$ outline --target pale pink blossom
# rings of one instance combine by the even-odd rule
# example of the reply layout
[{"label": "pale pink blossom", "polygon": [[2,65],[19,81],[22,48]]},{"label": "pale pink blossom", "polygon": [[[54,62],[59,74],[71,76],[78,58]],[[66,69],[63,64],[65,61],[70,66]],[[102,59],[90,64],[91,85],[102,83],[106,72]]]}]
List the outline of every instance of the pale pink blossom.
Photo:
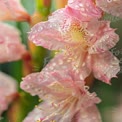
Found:
[{"label": "pale pink blossom", "polygon": [[[61,9],[55,12],[50,16],[48,21],[39,23],[34,26],[31,30],[30,34],[29,35],[29,39],[38,46],[42,46],[48,49],[53,50],[58,50],[65,56],[61,57],[59,55],[59,60],[62,60],[63,63],[66,68],[76,72],[72,74],[79,74],[75,77],[80,77],[80,80],[84,80],[91,72],[93,72],[95,77],[109,84],[112,77],[116,77],[116,75],[120,69],[118,59],[112,55],[108,50],[115,46],[119,39],[119,36],[115,33],[115,29],[110,28],[110,22],[108,21],[99,21],[95,19],[91,19],[90,21],[83,21],[79,19],[78,15],[74,17],[68,12],[66,11],[69,11],[69,7],[64,8],[66,9]],[[67,63],[71,65],[68,67]]]},{"label": "pale pink blossom", "polygon": [[8,106],[13,99],[15,94],[17,93],[17,85],[15,80],[11,77],[6,74],[5,74],[1,72],[0,73],[0,116],[4,110],[5,111],[8,107]]},{"label": "pale pink blossom", "polygon": [[64,74],[66,73],[62,70],[52,70],[47,70],[48,67],[50,69],[50,66],[48,65],[39,73],[34,73],[29,75],[24,78],[23,77],[23,82],[21,82],[21,88],[28,92],[32,95],[37,95],[45,101],[43,103],[38,106],[27,116],[23,122],[37,122],[38,120],[42,120],[42,122],[49,122],[53,121],[60,122],[101,122],[101,119],[98,111],[95,105],[95,104],[100,102],[100,98],[96,97],[96,93],[89,93],[88,91],[88,87],[84,85],[84,81],[78,83],[80,84],[75,84],[79,81],[75,82],[70,76]]},{"label": "pale pink blossom", "polygon": [[29,15],[21,4],[20,1],[21,0],[0,0],[0,19],[1,21],[5,20],[9,20],[24,21],[29,21],[30,17]]},{"label": "pale pink blossom", "polygon": [[21,59],[23,54],[26,52],[25,47],[21,42],[20,35],[20,34],[19,30],[7,24],[1,22],[0,25],[0,63],[6,62],[13,61]]},{"label": "pale pink blossom", "polygon": [[83,20],[88,20],[92,18],[101,18],[102,16],[102,10],[98,7],[97,7],[93,1],[94,0],[86,0],[88,1],[84,0],[68,0],[68,6],[71,8],[69,12],[74,16],[78,15],[79,18]]},{"label": "pale pink blossom", "polygon": [[115,16],[120,17],[122,18],[122,0],[96,0],[96,5],[102,9],[104,11]]},{"label": "pale pink blossom", "polygon": [[[101,118],[100,117],[99,112],[95,105],[89,107],[83,110],[80,110],[76,112],[67,110],[64,116],[62,116],[62,113],[58,114],[57,112],[59,109],[59,107],[55,108],[54,106],[52,109],[52,105],[51,105],[49,101],[49,103],[45,102],[44,102],[37,107],[40,107],[40,109],[38,108],[36,108],[31,112],[29,114],[25,119],[23,122],[101,122]],[[51,117],[47,120],[44,120],[46,119],[43,119],[47,117]],[[73,116],[72,117],[72,112],[75,115]],[[67,109],[71,109],[71,110],[73,109],[69,108]]]}]

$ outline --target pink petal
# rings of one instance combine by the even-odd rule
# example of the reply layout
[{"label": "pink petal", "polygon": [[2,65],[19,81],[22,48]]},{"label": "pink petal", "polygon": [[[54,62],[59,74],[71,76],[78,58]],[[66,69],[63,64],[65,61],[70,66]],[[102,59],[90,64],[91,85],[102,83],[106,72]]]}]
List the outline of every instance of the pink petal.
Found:
[{"label": "pink petal", "polygon": [[16,85],[17,85],[15,80],[9,76],[1,72],[0,73],[0,114],[7,109],[10,102],[12,101],[13,97],[12,96],[17,92],[17,88]]},{"label": "pink petal", "polygon": [[[95,105],[89,107],[84,111],[82,111],[80,112],[78,122],[102,122],[99,112]],[[75,121],[74,120],[74,122],[75,122]]]},{"label": "pink petal", "polygon": [[29,34],[29,40],[30,40],[38,46],[43,46],[45,48],[53,50],[58,50],[62,48],[63,46],[64,48],[64,44],[65,44],[62,37],[60,32],[56,29],[58,25],[57,25],[53,22],[48,21],[46,22],[42,22],[37,24],[32,28],[30,33]]},{"label": "pink petal", "polygon": [[93,1],[94,0],[87,0],[87,3],[86,0],[68,0],[68,6],[74,9],[74,11],[79,11],[79,16],[83,16],[85,21],[85,18],[87,20],[93,18],[101,18],[102,14],[102,11],[97,7],[96,6]]},{"label": "pink petal", "polygon": [[[59,82],[63,85],[67,86],[67,85],[71,87],[73,92],[74,87],[76,83],[80,88],[80,86],[84,80],[90,73],[89,69],[86,62],[82,66],[75,69],[74,62],[68,61],[70,60],[66,57],[64,57],[64,54],[59,54],[53,59],[47,65],[40,73],[34,73],[29,75],[24,78],[23,77],[23,82],[21,84],[21,88],[30,93],[33,95],[38,95],[42,98],[44,94],[49,94],[49,90],[51,94],[57,94],[59,95],[58,91],[55,91],[55,92],[48,88],[47,86],[51,84],[55,81],[56,83],[57,81]],[[90,59],[88,59],[88,64],[90,64]],[[72,80],[73,78],[75,81],[75,82]],[[72,85],[73,83],[74,85]],[[73,82],[70,82],[71,81]]]},{"label": "pink petal", "polygon": [[106,21],[91,21],[88,26],[88,32],[92,35],[93,35],[93,37],[91,36],[89,40],[89,41],[91,44],[91,45],[88,51],[91,54],[104,52],[110,49],[116,45],[116,44],[119,40],[119,36],[115,33],[115,29],[110,28],[110,22]]},{"label": "pink petal", "polygon": [[111,78],[116,77],[116,74],[120,71],[119,60],[114,56],[113,55],[113,54],[109,52],[104,52],[106,53],[102,53],[98,55],[94,55],[92,56],[93,60],[93,72],[96,78],[105,82],[109,84],[110,84],[110,82]]},{"label": "pink petal", "polygon": [[[93,105],[89,107],[88,108],[83,110],[80,107],[79,109],[81,110],[77,111],[74,111],[76,110],[68,111],[67,109],[67,114],[66,112],[63,116],[62,113],[56,113],[56,110],[60,108],[59,107],[57,108],[51,109],[52,107],[50,103],[45,102],[43,103],[38,106],[40,108],[36,108],[31,112],[29,114],[24,120],[23,122],[36,122],[38,120],[43,120],[45,122],[49,122],[53,120],[55,120],[57,122],[101,122],[101,118],[99,112],[96,107],[97,106]],[[49,117],[49,119],[47,120],[44,119],[47,117]],[[51,108],[49,109],[47,110],[47,108]],[[47,111],[45,111],[46,109]]]},{"label": "pink petal", "polygon": [[[50,72],[50,74],[47,72],[45,72],[45,74],[43,74],[44,72],[43,71],[39,73],[34,73],[29,75],[25,77],[21,83],[21,88],[26,91],[30,93],[32,95],[38,95],[39,97],[47,100],[48,98],[50,99],[52,98],[57,101],[58,101],[69,98],[67,97],[70,96],[74,96],[79,98],[80,99],[79,97],[83,95],[83,96],[86,95],[85,99],[81,100],[83,105],[84,104],[86,103],[86,102],[83,101],[87,101],[87,107],[88,105],[89,107],[92,103],[93,102],[97,103],[101,101],[97,98],[95,98],[96,94],[94,93],[90,95],[86,88],[85,90],[84,82],[82,81],[73,81],[73,79],[71,79],[71,77],[66,76],[64,72],[64,76],[59,74],[59,72]],[[61,74],[63,72],[61,71],[60,71]],[[79,84],[76,83],[78,82]],[[83,98],[82,96],[81,99]],[[92,101],[90,100],[93,99]],[[83,106],[85,107],[84,105]]]},{"label": "pink petal", "polygon": [[13,61],[21,59],[22,56],[25,52],[25,46],[22,44],[21,43],[20,35],[19,31],[15,28],[9,25],[4,23],[0,23],[0,28],[1,26],[0,33],[0,56],[1,54],[0,59],[0,63],[6,62]]},{"label": "pink petal", "polygon": [[[84,40],[83,39],[83,37],[82,30],[80,34],[79,30],[86,29],[88,22],[83,22],[79,19],[76,17],[72,17],[72,12],[66,12],[68,11],[68,7],[64,9],[60,9],[53,13],[52,12],[52,16],[50,16],[48,21],[39,23],[34,26],[29,34],[29,39],[38,46],[42,46],[48,49],[52,50],[56,50],[65,49],[67,45],[73,46],[75,45],[79,45],[80,41]],[[76,32],[76,36],[75,34]]]},{"label": "pink petal", "polygon": [[[29,114],[31,115],[25,119],[24,122],[35,121],[38,119],[42,118],[46,122],[53,120],[55,120],[59,122],[72,122],[72,118],[74,121],[75,116],[78,112],[79,111],[83,111],[88,107],[100,102],[100,99],[96,97],[96,94],[94,93],[89,93],[87,88],[89,87],[84,86],[84,81],[75,81],[75,77],[71,75],[73,71],[70,71],[69,68],[71,67],[71,63],[70,66],[66,67],[68,65],[64,65],[65,63],[69,64],[67,62],[63,62],[65,58],[64,59],[63,55],[58,55],[39,73],[34,73],[29,75],[25,77],[21,83],[21,88],[30,93],[33,95],[37,95],[41,98],[45,100],[43,104],[38,106],[42,109],[42,111],[35,108],[33,115]],[[46,111],[47,106],[50,109]],[[63,112],[64,115],[60,114]]]},{"label": "pink petal", "polygon": [[22,21],[29,21],[30,17],[26,11],[23,7],[20,2],[20,0],[0,0],[0,20],[3,20],[1,21],[5,20],[9,20]]},{"label": "pink petal", "polygon": [[122,0],[96,0],[96,5],[102,9],[104,11],[115,16],[120,17],[122,18]]},{"label": "pink petal", "polygon": [[[29,115],[24,121],[25,122],[33,122],[39,120],[44,119],[43,121],[47,122],[53,120],[55,120],[59,122],[74,122],[73,120],[76,118],[76,116],[78,121],[78,119],[82,118],[82,115],[87,108],[94,105],[95,103],[99,103],[100,101],[100,99],[96,97],[96,94],[94,93],[89,93],[87,87],[84,86],[84,82],[81,82],[79,86],[77,86],[73,80],[65,79],[65,76],[61,78],[58,76],[61,74],[55,73],[52,74],[54,75],[48,76],[49,74],[45,72],[45,76],[49,77],[50,78],[39,79],[40,76],[39,73],[32,74],[26,77],[22,83],[21,82],[21,87],[25,90],[33,95],[39,95],[39,97],[44,99],[44,102],[41,104],[31,113]],[[77,115],[78,112],[80,115],[77,118]],[[94,116],[93,120],[94,120],[98,117],[95,118]],[[45,108],[49,108],[48,110]],[[82,114],[80,113],[83,112]],[[59,78],[59,82],[58,80]]]}]

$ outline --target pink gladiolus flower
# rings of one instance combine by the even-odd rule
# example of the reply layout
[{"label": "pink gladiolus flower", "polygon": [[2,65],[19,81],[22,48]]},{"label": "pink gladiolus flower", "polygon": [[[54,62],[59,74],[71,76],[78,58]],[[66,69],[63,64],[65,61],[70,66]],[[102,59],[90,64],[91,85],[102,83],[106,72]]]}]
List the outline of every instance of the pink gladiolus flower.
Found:
[{"label": "pink gladiolus flower", "polygon": [[0,19],[1,21],[5,20],[9,20],[22,21],[29,21],[30,17],[29,15],[23,7],[20,2],[20,0],[0,0]]},{"label": "pink gladiolus flower", "polygon": [[[101,122],[101,118],[100,117],[99,112],[95,105],[91,106],[84,110],[81,110],[77,112],[76,111],[75,113],[72,108],[67,108],[65,115],[63,117],[62,113],[58,114],[57,111],[59,111],[59,107],[51,107],[53,106],[49,103],[45,102],[41,104],[37,107],[41,107],[40,108],[36,108],[31,112],[29,114],[25,119],[23,122]],[[70,109],[73,111],[71,111],[67,110]],[[49,119],[45,119],[47,118],[49,117]],[[74,114],[74,116],[71,115]]]},{"label": "pink gladiolus flower", "polygon": [[0,116],[4,110],[5,111],[8,107],[8,106],[13,99],[14,98],[14,94],[17,92],[17,88],[16,85],[17,85],[15,80],[9,76],[1,72],[0,73]]},{"label": "pink gladiolus flower", "polygon": [[112,55],[108,50],[115,46],[119,39],[118,35],[114,32],[115,30],[111,28],[110,27],[110,22],[106,21],[99,21],[95,19],[91,19],[90,21],[83,21],[78,18],[80,17],[72,17],[72,14],[68,13],[69,7],[68,7],[64,9],[61,9],[55,12],[50,16],[48,21],[39,23],[33,27],[29,35],[29,39],[34,42],[37,46],[42,46],[48,49],[53,50],[60,50],[64,55],[63,57],[59,57],[60,60],[62,60],[63,64],[66,64],[65,67],[67,67],[67,62],[70,66],[67,69],[70,67],[70,70],[76,72],[72,74],[78,74],[77,77],[80,76],[79,80],[83,80],[92,72],[93,72],[95,77],[109,84],[112,77],[116,77],[116,75],[120,69],[118,59]]},{"label": "pink gladiolus flower", "polygon": [[88,20],[92,18],[101,18],[102,16],[102,10],[96,6],[94,2],[92,1],[94,0],[87,0],[87,3],[86,0],[68,0],[68,6],[72,8],[71,13],[73,16],[79,15],[78,16],[79,18],[83,20]]},{"label": "pink gladiolus flower", "polygon": [[102,9],[104,11],[110,14],[115,16],[120,17],[122,18],[122,0],[96,0],[96,5]]},{"label": "pink gladiolus flower", "polygon": [[21,59],[22,55],[26,52],[25,47],[22,43],[21,45],[21,42],[19,30],[9,25],[4,23],[0,23],[0,63],[6,62],[13,61]]},{"label": "pink gladiolus flower", "polygon": [[98,111],[95,105],[95,104],[100,102],[100,99],[96,97],[96,93],[89,93],[88,91],[88,87],[84,86],[84,82],[83,81],[78,84],[75,84],[79,81],[75,82],[70,76],[64,74],[66,73],[62,70],[53,71],[51,70],[47,70],[48,68],[50,69],[49,63],[40,73],[34,73],[29,75],[24,78],[22,83],[21,84],[21,88],[33,95],[37,95],[45,101],[36,108],[27,116],[23,122],[38,122],[39,120],[43,122],[52,122],[50,121],[63,122],[101,122],[101,119]]}]

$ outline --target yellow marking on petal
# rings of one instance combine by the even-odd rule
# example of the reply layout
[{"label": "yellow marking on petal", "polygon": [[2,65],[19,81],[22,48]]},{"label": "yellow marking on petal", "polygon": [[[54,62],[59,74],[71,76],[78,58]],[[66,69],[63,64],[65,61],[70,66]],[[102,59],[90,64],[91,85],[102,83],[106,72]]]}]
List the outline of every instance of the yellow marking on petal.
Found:
[{"label": "yellow marking on petal", "polygon": [[57,82],[54,82],[48,86],[49,88],[57,92],[63,92],[68,93],[72,91],[70,89],[65,87],[61,84]]},{"label": "yellow marking on petal", "polygon": [[52,106],[56,108],[60,107],[59,106],[59,105],[52,102]]},{"label": "yellow marking on petal", "polygon": [[69,33],[71,33],[71,36],[72,40],[80,42],[78,41],[84,41],[83,36],[84,36],[83,33],[79,32],[81,31],[75,31],[73,30]]},{"label": "yellow marking on petal", "polygon": [[37,105],[35,105],[35,108],[39,108],[37,109],[42,110],[44,111],[42,108]]},{"label": "yellow marking on petal", "polygon": [[35,122],[43,122],[43,120],[38,120]]},{"label": "yellow marking on petal", "polygon": [[[86,29],[87,28],[82,27],[79,23],[80,22],[76,22],[74,23],[70,26],[69,30],[66,34],[66,39],[67,37],[68,41],[71,41],[71,44],[73,41],[74,45],[72,44],[72,47],[71,45],[67,45],[65,46],[65,50],[64,52],[67,58],[68,57],[69,57],[67,61],[68,62],[74,62],[74,70],[76,70],[81,66],[83,62],[82,62],[84,58],[83,59],[84,55],[81,54],[81,52],[85,53],[87,52],[89,47],[91,46],[88,42],[87,40],[89,33]],[[77,58],[76,56],[77,54]]]},{"label": "yellow marking on petal", "polygon": [[85,36],[86,38],[87,33],[85,29],[78,24],[80,23],[73,23],[70,28],[69,33],[70,34],[73,41],[77,42],[81,42],[81,43],[85,41]]},{"label": "yellow marking on petal", "polygon": [[55,120],[51,120],[50,122],[57,122]]},{"label": "yellow marking on petal", "polygon": [[39,102],[43,102],[43,101],[40,97]]}]

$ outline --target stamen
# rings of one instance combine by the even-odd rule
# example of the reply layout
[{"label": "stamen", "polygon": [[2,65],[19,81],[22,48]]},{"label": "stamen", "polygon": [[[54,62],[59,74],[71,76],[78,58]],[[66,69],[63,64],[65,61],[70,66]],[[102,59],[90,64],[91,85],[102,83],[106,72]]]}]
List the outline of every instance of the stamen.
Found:
[{"label": "stamen", "polygon": [[43,122],[43,120],[38,120],[35,122]]},{"label": "stamen", "polygon": [[51,122],[57,122],[55,120],[51,120]]},{"label": "stamen", "polygon": [[42,108],[37,105],[35,105],[35,109],[36,108],[40,110],[43,110],[44,111]]},{"label": "stamen", "polygon": [[39,102],[43,102],[43,101],[40,97]]}]

